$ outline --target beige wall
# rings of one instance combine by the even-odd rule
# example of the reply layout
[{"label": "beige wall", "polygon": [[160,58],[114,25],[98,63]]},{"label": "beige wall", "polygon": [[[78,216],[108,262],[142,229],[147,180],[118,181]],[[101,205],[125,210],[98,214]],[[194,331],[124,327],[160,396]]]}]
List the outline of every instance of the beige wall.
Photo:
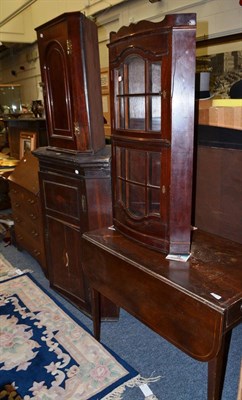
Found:
[{"label": "beige wall", "polygon": [[[97,0],[2,0],[0,4],[0,40],[5,40],[19,42],[32,43],[20,52],[13,51],[7,58],[0,58],[0,83],[20,83],[22,87],[22,102],[31,104],[32,100],[42,98],[42,92],[38,82],[41,82],[36,36],[34,28],[64,12],[80,10],[89,16],[95,11],[100,10],[109,3],[121,3],[115,6],[105,9],[94,15],[95,20],[98,27],[101,68],[108,66],[108,51],[107,46],[110,31],[116,31],[122,26],[137,22],[143,19],[148,19],[156,22],[162,20],[167,13],[192,12],[197,13],[197,37],[207,36],[211,37],[222,36],[241,32],[242,22],[242,8],[237,0],[165,0],[155,3],[151,3],[147,0],[109,0],[109,2]],[[202,54],[236,50],[242,50],[242,42],[199,50],[198,55]],[[28,6],[20,14],[13,16],[14,7]],[[16,76],[12,75],[11,71],[16,71]],[[9,16],[9,22],[1,23],[6,21]]]}]

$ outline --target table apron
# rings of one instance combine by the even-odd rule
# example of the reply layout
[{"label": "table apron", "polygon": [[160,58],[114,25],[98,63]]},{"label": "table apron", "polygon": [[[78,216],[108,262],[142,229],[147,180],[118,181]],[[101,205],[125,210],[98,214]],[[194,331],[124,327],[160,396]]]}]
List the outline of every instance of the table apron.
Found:
[{"label": "table apron", "polygon": [[85,250],[83,266],[84,270],[90,281],[90,285],[96,290],[141,321],[154,331],[192,357],[201,361],[208,361],[216,357],[220,349],[224,326],[224,313],[217,310],[205,302],[181,290],[176,286],[172,286],[172,282],[168,283],[159,279],[155,276],[107,252],[103,249],[85,240]]}]

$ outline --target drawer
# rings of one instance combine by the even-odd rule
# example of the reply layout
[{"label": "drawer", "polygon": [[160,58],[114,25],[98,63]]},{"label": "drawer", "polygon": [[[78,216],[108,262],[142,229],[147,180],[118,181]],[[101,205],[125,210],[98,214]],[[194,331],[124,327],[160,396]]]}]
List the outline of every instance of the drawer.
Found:
[{"label": "drawer", "polygon": [[47,268],[46,263],[44,241],[43,226],[32,223],[32,221],[25,220],[20,215],[15,218],[15,223],[14,227],[16,242],[20,249],[24,249],[28,252],[37,260],[47,274]]},{"label": "drawer", "polygon": [[45,250],[42,236],[41,235],[35,236],[29,232],[22,229],[18,226],[16,226],[15,229],[15,236],[17,244],[21,250],[22,249],[23,249],[30,253],[42,266],[42,267],[46,268]]},{"label": "drawer", "polygon": [[10,190],[9,194],[11,202],[11,205],[13,209],[20,209],[23,203],[24,204],[25,202],[25,198],[23,194],[18,193],[14,193],[11,191]]},{"label": "drawer", "polygon": [[30,226],[29,229],[32,229],[41,225],[42,225],[42,219],[40,213],[36,212],[36,210],[22,210],[22,208],[14,208],[13,206],[13,217],[16,225],[17,224],[21,225],[26,229],[28,229],[28,225]]},{"label": "drawer", "polygon": [[20,191],[13,189],[9,192],[12,208],[18,210],[16,209],[21,209],[21,212],[25,212],[25,210],[32,210],[30,209],[37,210],[34,212],[39,212],[40,205],[39,207],[40,200],[39,197],[32,194],[24,190]]},{"label": "drawer", "polygon": [[19,196],[22,192],[22,191],[18,186],[13,184],[14,183],[9,182],[9,195],[12,196]]},{"label": "drawer", "polygon": [[14,229],[17,243],[21,243],[21,247],[25,248],[31,243],[33,247],[40,248],[43,244],[43,237],[42,230],[37,227],[31,226],[28,223],[27,227],[26,224],[15,224],[15,228]]}]

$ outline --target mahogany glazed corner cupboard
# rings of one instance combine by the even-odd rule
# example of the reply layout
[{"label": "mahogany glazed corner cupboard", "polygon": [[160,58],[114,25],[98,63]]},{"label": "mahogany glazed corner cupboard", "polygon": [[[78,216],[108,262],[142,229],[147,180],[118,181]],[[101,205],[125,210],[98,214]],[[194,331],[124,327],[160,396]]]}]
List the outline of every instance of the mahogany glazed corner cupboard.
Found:
[{"label": "mahogany glazed corner cupboard", "polygon": [[186,254],[190,252],[193,151],[194,115],[195,56],[196,42],[196,14],[175,14],[166,16],[163,21],[156,23],[145,21],[130,25],[110,34],[109,52],[110,86],[112,125],[112,171],[113,193],[113,220],[115,228],[128,237],[159,251],[177,254]]},{"label": "mahogany glazed corner cupboard", "polygon": [[[99,56],[96,24],[79,12],[70,12],[62,15],[37,28],[37,33],[46,112],[49,146],[39,148],[33,153],[39,160],[39,172],[41,200],[44,218],[46,252],[50,283],[51,287],[67,298],[80,308],[85,314],[91,315],[91,295],[88,281],[82,269],[81,248],[81,236],[83,232],[102,227],[112,225],[110,146],[105,146],[105,140],[102,107]],[[106,299],[102,298],[101,314],[104,319],[118,319],[119,308]]]}]

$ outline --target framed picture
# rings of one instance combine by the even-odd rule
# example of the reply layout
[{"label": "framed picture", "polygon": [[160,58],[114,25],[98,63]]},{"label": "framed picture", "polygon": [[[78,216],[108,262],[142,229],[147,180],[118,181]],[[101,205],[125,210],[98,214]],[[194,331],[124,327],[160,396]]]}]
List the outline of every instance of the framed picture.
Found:
[{"label": "framed picture", "polygon": [[101,90],[102,94],[109,94],[109,69],[107,68],[102,68],[101,71]]},{"label": "framed picture", "polygon": [[106,138],[110,138],[111,132],[110,112],[110,98],[109,94],[102,94],[102,104],[103,108],[104,126],[105,136]]},{"label": "framed picture", "polygon": [[242,31],[241,33],[224,36],[213,38],[203,38],[197,39],[196,48],[197,46],[196,68],[196,72],[209,76],[209,87],[212,97],[219,99],[230,99],[232,94],[231,90],[234,84],[242,79],[241,63],[242,57],[242,44],[241,39]]},{"label": "framed picture", "polygon": [[36,132],[20,132],[20,159],[24,157],[26,154],[27,153],[32,151],[32,150],[36,149]]}]

